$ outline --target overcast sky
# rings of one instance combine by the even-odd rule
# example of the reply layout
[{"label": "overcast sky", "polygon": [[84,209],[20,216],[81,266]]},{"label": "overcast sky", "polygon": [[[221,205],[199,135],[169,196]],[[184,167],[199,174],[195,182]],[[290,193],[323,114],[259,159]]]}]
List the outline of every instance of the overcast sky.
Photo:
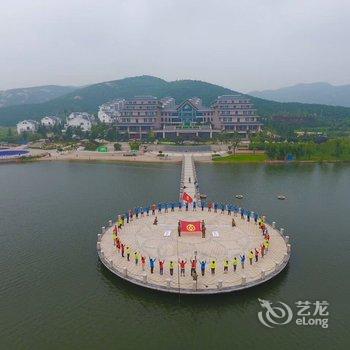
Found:
[{"label": "overcast sky", "polygon": [[80,85],[146,74],[172,80],[188,78],[197,79],[219,84],[243,92],[258,89],[276,88],[301,82],[326,81],[337,85],[350,83],[350,0],[344,0],[93,0],[0,0],[0,89],[52,84]]}]

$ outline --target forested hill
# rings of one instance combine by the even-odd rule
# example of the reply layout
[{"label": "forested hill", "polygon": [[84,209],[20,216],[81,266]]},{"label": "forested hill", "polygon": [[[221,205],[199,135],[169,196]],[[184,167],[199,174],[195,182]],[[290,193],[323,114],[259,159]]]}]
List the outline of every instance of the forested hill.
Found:
[{"label": "forested hill", "polygon": [[[169,82],[162,79],[150,76],[139,76],[130,78],[100,83],[77,89],[72,92],[46,102],[41,103],[12,106],[0,108],[0,125],[14,125],[17,121],[28,118],[37,119],[46,114],[54,114],[62,116],[73,111],[86,111],[92,113],[96,113],[99,105],[107,101],[117,98],[125,98],[132,97],[136,95],[153,95],[158,97],[173,96],[178,102],[191,97],[196,96],[202,98],[204,104],[209,106],[219,95],[237,93],[237,92],[220,86],[200,81],[190,80],[181,80]],[[282,103],[265,100],[255,97],[251,97],[260,115],[268,117],[273,115],[308,116],[326,118],[350,117],[350,108],[311,104],[293,103]]]}]

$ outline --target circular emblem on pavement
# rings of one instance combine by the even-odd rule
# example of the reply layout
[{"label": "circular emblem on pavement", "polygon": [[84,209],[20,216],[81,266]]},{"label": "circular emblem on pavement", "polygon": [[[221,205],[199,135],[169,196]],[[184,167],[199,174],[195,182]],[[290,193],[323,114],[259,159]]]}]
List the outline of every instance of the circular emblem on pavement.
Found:
[{"label": "circular emblem on pavement", "polygon": [[187,230],[190,231],[195,231],[195,226],[192,224],[188,224],[186,227]]}]

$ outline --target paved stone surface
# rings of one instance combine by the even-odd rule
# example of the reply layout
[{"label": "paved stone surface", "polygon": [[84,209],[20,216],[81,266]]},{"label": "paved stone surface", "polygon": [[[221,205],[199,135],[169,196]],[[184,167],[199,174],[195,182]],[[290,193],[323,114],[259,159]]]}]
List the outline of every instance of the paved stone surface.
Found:
[{"label": "paved stone surface", "polygon": [[[130,263],[118,253],[113,243],[111,227],[102,237],[100,246],[107,261],[113,260],[113,265],[122,273],[126,267],[128,276],[143,282],[143,274],[147,273],[147,283],[165,287],[169,278],[171,288],[178,289],[194,289],[194,284],[190,272],[190,259],[195,257],[193,252],[197,251],[197,259],[209,261],[213,259],[217,260],[217,270],[215,275],[211,275],[207,266],[205,277],[199,276],[196,286],[196,290],[216,289],[219,281],[223,281],[223,287],[239,286],[242,281],[242,276],[246,277],[247,283],[261,280],[261,271],[264,270],[266,274],[273,272],[277,263],[282,264],[287,248],[285,241],[278,231],[269,226],[270,242],[269,250],[263,258],[259,257],[259,261],[250,265],[247,255],[249,250],[260,246],[263,240],[262,232],[254,222],[248,222],[238,217],[230,216],[226,213],[224,214],[205,211],[180,211],[176,208],[174,212],[162,213],[157,215],[159,225],[153,225],[154,216],[135,219],[121,230],[119,234],[121,241],[131,248],[131,258]],[[184,220],[205,220],[207,231],[206,238],[202,238],[200,233],[184,233],[179,238],[177,232],[177,224],[179,219]],[[231,263],[227,274],[223,272],[223,261],[227,258],[232,261],[233,257],[246,253],[246,261],[244,270],[239,264],[235,273]],[[178,261],[178,259],[187,259],[186,277],[178,277],[177,263],[173,277],[169,272],[169,261]],[[146,272],[142,271],[141,265],[135,265],[133,255],[135,251],[147,257]],[[157,258],[155,272],[151,275],[148,261],[148,257]],[[159,273],[158,259],[165,260],[165,269],[163,277]],[[237,227],[232,227],[232,217],[236,220]],[[217,231],[220,237],[214,237],[212,232]],[[170,231],[170,236],[165,236],[165,231]],[[196,271],[199,273],[199,266]]]},{"label": "paved stone surface", "polygon": [[[122,257],[114,245],[112,233],[114,227],[110,227],[98,236],[97,249],[100,259],[107,268],[120,277],[145,287],[171,292],[192,294],[201,293],[205,294],[227,292],[247,288],[264,282],[275,276],[287,265],[290,255],[290,247],[287,239],[276,229],[267,224],[270,240],[269,250],[263,258],[259,255],[259,261],[250,265],[248,257],[249,251],[260,247],[264,239],[259,226],[252,221],[248,222],[239,216],[225,214],[210,212],[206,209],[194,211],[191,204],[189,211],[180,210],[158,213],[154,216],[144,216],[127,223],[118,234],[122,243],[131,248],[130,261]],[[182,181],[180,187],[180,198],[183,190],[195,199],[198,194],[195,184],[196,179],[196,172],[191,154],[184,154],[182,168]],[[201,233],[184,233],[178,238],[177,226],[179,220],[193,221],[204,220],[206,227],[206,237],[202,238]],[[200,275],[199,263],[197,267],[198,278],[195,282],[190,273],[190,260],[196,257],[198,261],[206,260],[207,264],[205,276]],[[140,262],[135,265],[134,252],[146,257],[146,267],[143,271]],[[178,259],[187,261],[185,276],[180,276],[178,263]],[[209,262],[213,260],[217,261],[217,268],[215,274],[211,274]],[[149,258],[155,258],[155,272],[151,273],[149,263]],[[229,272],[225,273],[223,265],[225,258],[230,260]],[[170,276],[169,265],[170,260],[175,262],[174,275]],[[246,255],[245,267],[242,269],[239,258],[242,253]],[[234,273],[232,262],[233,257],[238,257],[239,263]],[[163,276],[159,271],[159,260],[165,260]],[[232,218],[235,218],[236,226],[232,228]],[[158,225],[153,224],[156,215],[158,219]]]}]

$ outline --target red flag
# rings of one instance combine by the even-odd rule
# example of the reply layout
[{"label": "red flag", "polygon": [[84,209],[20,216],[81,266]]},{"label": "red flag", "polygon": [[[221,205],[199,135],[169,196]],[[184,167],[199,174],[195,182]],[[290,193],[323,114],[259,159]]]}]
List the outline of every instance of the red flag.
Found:
[{"label": "red flag", "polygon": [[202,228],[202,224],[201,221],[184,221],[180,220],[180,226],[181,232],[201,232]]},{"label": "red flag", "polygon": [[185,192],[184,191],[182,198],[185,202],[192,203],[193,200],[191,196]]}]

